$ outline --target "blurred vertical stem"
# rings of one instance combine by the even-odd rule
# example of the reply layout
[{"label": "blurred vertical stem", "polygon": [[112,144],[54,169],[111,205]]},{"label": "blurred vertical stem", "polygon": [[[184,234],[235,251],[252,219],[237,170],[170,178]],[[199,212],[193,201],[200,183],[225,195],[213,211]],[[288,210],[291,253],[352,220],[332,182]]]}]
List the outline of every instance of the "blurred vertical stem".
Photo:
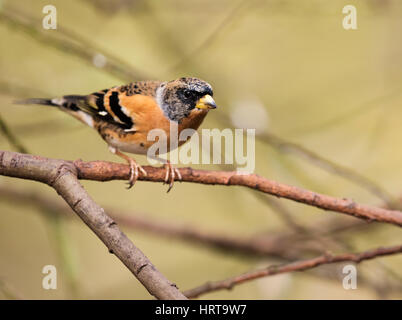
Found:
[{"label": "blurred vertical stem", "polygon": [[1,115],[0,116],[0,128],[1,132],[6,138],[9,142],[13,148],[22,153],[28,153],[27,150],[13,133],[9,128],[5,121],[3,119]]},{"label": "blurred vertical stem", "polygon": [[74,249],[70,242],[68,238],[66,227],[66,223],[61,215],[56,212],[48,211],[46,213],[48,224],[50,227],[50,237],[55,240],[54,245],[63,273],[66,277],[69,295],[73,298],[79,298],[79,293],[77,265],[77,261]]},{"label": "blurred vertical stem", "polygon": [[0,278],[0,291],[6,299],[15,300],[19,300],[23,299],[22,295],[18,292],[4,280],[5,279]]},{"label": "blurred vertical stem", "polygon": [[[52,237],[54,240],[56,252],[62,268],[68,282],[69,293],[72,297],[76,297],[78,293],[77,276],[76,268],[77,262],[73,254],[74,249],[73,248],[67,239],[66,235],[66,231],[63,218],[54,212],[46,212],[46,222],[50,225],[52,232]],[[8,126],[0,114],[0,131],[10,143],[13,148],[22,153],[29,153],[27,148],[23,145]]]}]

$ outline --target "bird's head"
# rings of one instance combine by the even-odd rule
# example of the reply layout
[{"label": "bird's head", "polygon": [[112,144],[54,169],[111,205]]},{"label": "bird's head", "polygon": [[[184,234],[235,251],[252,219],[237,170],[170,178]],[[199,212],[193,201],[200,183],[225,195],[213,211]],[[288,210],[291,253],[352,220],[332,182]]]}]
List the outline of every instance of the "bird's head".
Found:
[{"label": "bird's head", "polygon": [[200,110],[206,112],[210,109],[214,109],[217,107],[213,98],[213,91],[211,85],[201,79],[187,77],[162,83],[157,91],[157,98],[158,102],[170,120],[179,122],[183,118],[187,117],[193,110]]}]

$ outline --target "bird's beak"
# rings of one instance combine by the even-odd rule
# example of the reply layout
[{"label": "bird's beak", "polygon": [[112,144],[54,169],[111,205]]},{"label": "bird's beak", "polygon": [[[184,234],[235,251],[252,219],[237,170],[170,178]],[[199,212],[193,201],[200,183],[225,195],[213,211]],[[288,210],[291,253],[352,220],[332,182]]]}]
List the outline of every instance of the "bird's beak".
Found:
[{"label": "bird's beak", "polygon": [[201,109],[213,109],[217,108],[217,107],[214,100],[211,95],[208,94],[199,99],[196,105],[196,108]]}]

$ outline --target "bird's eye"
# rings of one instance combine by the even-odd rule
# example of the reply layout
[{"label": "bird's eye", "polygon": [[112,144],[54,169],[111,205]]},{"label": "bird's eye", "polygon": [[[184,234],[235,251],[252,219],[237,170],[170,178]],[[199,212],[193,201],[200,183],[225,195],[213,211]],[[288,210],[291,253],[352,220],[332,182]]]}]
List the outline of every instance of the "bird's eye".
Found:
[{"label": "bird's eye", "polygon": [[190,98],[192,94],[191,95],[191,91],[187,90],[186,89],[183,93],[184,97],[186,98]]}]

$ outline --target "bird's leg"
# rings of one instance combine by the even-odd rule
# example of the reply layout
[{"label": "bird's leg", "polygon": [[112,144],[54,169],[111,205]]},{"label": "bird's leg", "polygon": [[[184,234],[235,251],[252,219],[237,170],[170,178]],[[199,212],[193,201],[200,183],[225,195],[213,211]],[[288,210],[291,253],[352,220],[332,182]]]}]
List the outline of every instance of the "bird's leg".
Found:
[{"label": "bird's leg", "polygon": [[114,147],[109,146],[109,150],[114,154],[126,160],[128,163],[130,167],[130,176],[127,189],[129,189],[134,185],[137,180],[139,175],[139,170],[144,176],[148,176],[145,170],[132,158],[119,151],[119,150]]},{"label": "bird's leg", "polygon": [[152,157],[152,158],[163,163],[163,167],[165,168],[166,172],[164,182],[164,184],[169,184],[168,193],[172,188],[175,180],[182,180],[182,177],[179,170],[171,164],[168,160],[155,156]]}]

